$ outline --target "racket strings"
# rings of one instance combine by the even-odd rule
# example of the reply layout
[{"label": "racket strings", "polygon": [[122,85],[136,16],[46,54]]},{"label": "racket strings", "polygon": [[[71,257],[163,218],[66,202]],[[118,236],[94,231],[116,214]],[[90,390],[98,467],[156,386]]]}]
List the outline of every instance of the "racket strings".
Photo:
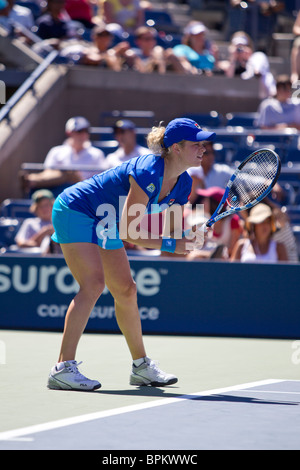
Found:
[{"label": "racket strings", "polygon": [[235,208],[246,206],[254,201],[260,196],[272,185],[278,170],[278,160],[276,154],[267,150],[257,151],[249,160],[247,160],[238,173],[230,189],[227,200],[230,205]]}]

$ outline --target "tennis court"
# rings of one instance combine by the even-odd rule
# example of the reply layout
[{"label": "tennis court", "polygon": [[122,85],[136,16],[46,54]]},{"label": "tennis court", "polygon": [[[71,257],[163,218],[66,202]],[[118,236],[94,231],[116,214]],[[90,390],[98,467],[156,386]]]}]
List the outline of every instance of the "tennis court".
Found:
[{"label": "tennis court", "polygon": [[299,378],[300,342],[293,340],[275,340],[236,338],[161,336],[145,335],[145,342],[148,355],[159,362],[161,368],[178,376],[178,384],[166,388],[136,387],[129,386],[130,359],[124,338],[118,334],[85,334],[82,338],[78,349],[77,360],[82,362],[81,369],[84,374],[102,383],[102,388],[90,393],[82,392],[55,391],[46,389],[47,375],[56,359],[62,334],[54,333],[0,330],[1,355],[0,360],[0,450],[41,450],[45,449],[110,450],[109,458],[117,458],[113,451],[124,451],[124,456],[129,454],[133,460],[113,463],[125,463],[131,466],[155,462],[126,451],[154,450],[161,454],[166,450],[186,452],[215,449],[300,449],[299,427],[300,423],[300,382]]}]

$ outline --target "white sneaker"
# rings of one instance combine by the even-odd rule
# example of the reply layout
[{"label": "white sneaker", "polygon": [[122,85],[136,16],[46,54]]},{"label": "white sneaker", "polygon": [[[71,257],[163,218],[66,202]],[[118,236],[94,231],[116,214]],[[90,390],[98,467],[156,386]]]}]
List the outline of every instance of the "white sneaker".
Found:
[{"label": "white sneaker", "polygon": [[167,374],[159,369],[156,363],[146,356],[143,363],[138,367],[133,364],[132,368],[132,372],[130,376],[130,385],[140,386],[144,385],[148,385],[158,387],[175,384],[178,380],[177,377],[171,374]]},{"label": "white sneaker", "polygon": [[56,365],[52,368],[49,376],[47,385],[49,389],[62,390],[77,390],[90,391],[98,389],[102,386],[98,381],[91,380],[82,375],[79,371],[78,367],[82,362],[78,363],[74,360],[72,361],[66,361],[58,366]]}]

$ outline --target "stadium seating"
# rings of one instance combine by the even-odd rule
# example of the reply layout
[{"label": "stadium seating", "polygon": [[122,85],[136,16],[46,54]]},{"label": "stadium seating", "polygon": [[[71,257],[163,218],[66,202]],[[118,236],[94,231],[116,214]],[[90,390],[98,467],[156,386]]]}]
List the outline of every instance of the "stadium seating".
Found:
[{"label": "stadium seating", "polygon": [[221,126],[223,123],[223,116],[221,115],[216,111],[212,110],[211,112],[207,113],[191,113],[185,114],[181,117],[189,118],[195,120],[200,126],[217,128]]},{"label": "stadium seating", "polygon": [[0,217],[19,219],[24,219],[28,217],[32,217],[32,214],[29,209],[32,203],[32,199],[6,199],[1,203],[0,208]]},{"label": "stadium seating", "polygon": [[172,16],[168,12],[152,8],[149,10],[145,10],[145,22],[147,26],[154,27],[158,31],[163,31],[167,33],[179,33],[180,29],[174,22]]},{"label": "stadium seating", "polygon": [[226,119],[226,125],[229,126],[241,126],[245,128],[255,128],[255,121],[257,118],[258,114],[256,112],[240,113],[237,112],[233,113],[227,113],[225,117]]},{"label": "stadium seating", "polygon": [[6,251],[8,247],[12,245],[14,242],[15,237],[20,226],[20,220],[16,219],[1,217],[0,220],[0,252],[2,252]]}]

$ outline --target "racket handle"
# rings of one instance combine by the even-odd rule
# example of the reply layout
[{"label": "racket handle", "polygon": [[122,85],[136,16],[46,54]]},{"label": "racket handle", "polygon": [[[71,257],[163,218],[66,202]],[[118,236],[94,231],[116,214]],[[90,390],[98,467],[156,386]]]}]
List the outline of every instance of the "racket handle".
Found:
[{"label": "racket handle", "polygon": [[208,225],[207,227],[206,223],[205,223],[203,224],[199,227],[198,228],[197,230],[201,230],[199,231],[203,230],[205,234],[206,233],[208,232]]}]

